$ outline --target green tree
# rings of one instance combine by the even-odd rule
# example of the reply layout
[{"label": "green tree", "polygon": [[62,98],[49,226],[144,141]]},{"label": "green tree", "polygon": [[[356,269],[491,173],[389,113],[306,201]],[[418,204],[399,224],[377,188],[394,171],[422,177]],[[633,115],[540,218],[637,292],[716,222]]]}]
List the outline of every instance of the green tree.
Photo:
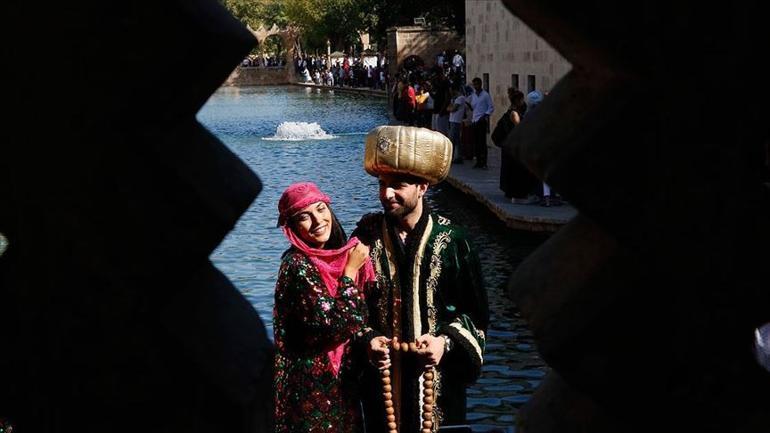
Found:
[{"label": "green tree", "polygon": [[411,2],[402,2],[391,0],[221,0],[234,16],[255,30],[261,25],[268,27],[275,23],[280,27],[292,26],[298,29],[305,50],[314,50],[325,51],[327,39],[331,42],[334,50],[344,50],[353,45],[360,47],[359,32],[368,32],[372,40],[381,46],[385,45],[387,28],[402,25],[413,25],[413,18],[423,17],[429,25],[448,26],[464,34],[464,0],[422,0]]},{"label": "green tree", "polygon": [[304,44],[307,49],[321,49],[325,51],[327,39],[331,42],[334,50],[343,50],[351,45],[360,45],[358,31],[367,31],[372,19],[372,12],[369,6],[372,0],[285,0],[286,14],[289,22],[300,30]]},{"label": "green tree", "polygon": [[414,18],[420,17],[425,18],[426,23],[430,26],[442,26],[451,28],[461,34],[465,32],[465,0],[421,0],[413,2],[400,2],[389,0],[367,0],[375,18],[371,23],[370,32],[371,39],[383,45],[386,41],[387,28],[395,26],[405,26],[414,25]]},{"label": "green tree", "polygon": [[281,0],[221,0],[222,4],[239,20],[253,29],[257,29],[260,26],[271,27],[274,23],[279,27],[285,27],[288,23],[284,7],[285,1]]}]

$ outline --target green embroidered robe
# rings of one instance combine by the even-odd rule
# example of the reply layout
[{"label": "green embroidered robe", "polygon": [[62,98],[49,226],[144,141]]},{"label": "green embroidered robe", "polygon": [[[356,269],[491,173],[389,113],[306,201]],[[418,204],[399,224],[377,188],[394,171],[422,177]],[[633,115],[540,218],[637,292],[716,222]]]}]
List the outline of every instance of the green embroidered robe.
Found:
[{"label": "green embroidered robe", "polygon": [[[366,293],[371,331],[358,341],[367,342],[376,335],[397,336],[403,341],[412,341],[426,333],[449,336],[453,343],[453,349],[442,358],[437,368],[434,389],[437,397],[434,410],[433,431],[440,425],[465,424],[466,389],[480,374],[489,316],[487,298],[478,257],[462,229],[441,216],[425,212],[406,242],[402,244],[382,213],[366,215],[359,223],[353,234],[368,244],[377,275],[377,286]],[[413,355],[404,355],[391,351],[393,364],[393,392],[399,431],[403,433],[419,432],[422,427],[421,366],[417,366]],[[372,367],[364,373],[362,394],[367,428],[367,432],[387,432],[381,384],[378,371]]]}]

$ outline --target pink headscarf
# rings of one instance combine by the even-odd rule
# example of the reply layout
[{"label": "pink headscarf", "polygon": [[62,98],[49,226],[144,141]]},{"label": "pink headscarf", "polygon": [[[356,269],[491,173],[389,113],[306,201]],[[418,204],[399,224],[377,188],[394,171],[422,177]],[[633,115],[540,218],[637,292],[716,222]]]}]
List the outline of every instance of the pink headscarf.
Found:
[{"label": "pink headscarf", "polygon": [[[319,190],[313,182],[299,182],[291,185],[284,191],[278,203],[279,215],[278,223],[289,241],[294,247],[303,252],[317,269],[330,295],[336,298],[338,290],[338,279],[342,276],[347,260],[349,250],[360,242],[356,237],[352,237],[343,247],[335,250],[318,249],[309,247],[287,224],[289,218],[310,204],[319,202],[330,203],[329,197]],[[375,274],[370,258],[367,258],[354,280],[358,286],[363,288],[364,283],[375,280]],[[348,341],[346,340],[327,353],[331,363],[333,373],[337,376],[341,363],[341,359]]]}]

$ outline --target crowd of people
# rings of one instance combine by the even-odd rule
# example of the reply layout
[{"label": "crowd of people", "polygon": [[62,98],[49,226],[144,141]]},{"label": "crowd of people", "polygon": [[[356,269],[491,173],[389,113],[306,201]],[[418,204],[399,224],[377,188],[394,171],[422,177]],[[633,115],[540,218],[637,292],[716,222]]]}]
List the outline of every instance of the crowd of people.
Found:
[{"label": "crowd of people", "polygon": [[[303,82],[326,86],[368,88],[376,90],[385,90],[388,82],[388,66],[384,55],[379,54],[368,56],[344,56],[340,58],[334,58],[330,61],[324,56],[297,56],[294,61],[296,74],[300,77]],[[326,66],[331,63],[331,67]]]},{"label": "crowd of people", "polygon": [[255,54],[250,54],[242,60],[241,67],[283,67],[285,64],[285,60],[279,56],[263,54],[259,55]]},{"label": "crowd of people", "polygon": [[[384,55],[380,53],[372,56],[342,56],[329,61],[327,56],[317,56],[302,54],[296,55],[293,62],[296,76],[303,82],[327,86],[368,88],[376,90],[386,90],[389,79],[387,62]],[[251,54],[242,60],[241,67],[283,67],[287,64],[282,57],[273,55],[261,54],[263,55]]]},{"label": "crowd of people", "polygon": [[[455,51],[450,56],[443,50],[436,58],[435,64],[428,69],[415,60],[411,62],[408,57],[390,89],[394,117],[403,124],[427,128],[440,132],[450,138],[454,147],[454,164],[461,164],[466,160],[474,160],[473,169],[487,169],[487,135],[496,126],[490,125],[490,117],[495,109],[491,96],[483,87],[483,81],[475,76],[467,86],[465,79],[465,60],[459,52]],[[506,197],[514,204],[537,204],[548,207],[562,205],[561,197],[546,184],[541,182],[522,164],[503,153],[501,157],[500,188]],[[505,137],[523,119],[529,107],[530,113],[542,100],[544,95],[536,89],[525,96],[519,89],[509,88],[508,94],[511,105],[501,119],[506,125]],[[501,146],[501,142],[494,144]]]}]

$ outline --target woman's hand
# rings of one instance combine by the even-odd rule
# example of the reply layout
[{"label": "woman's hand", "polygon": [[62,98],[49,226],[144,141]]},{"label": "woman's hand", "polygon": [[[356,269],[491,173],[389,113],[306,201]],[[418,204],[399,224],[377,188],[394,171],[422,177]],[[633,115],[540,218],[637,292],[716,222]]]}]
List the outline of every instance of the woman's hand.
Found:
[{"label": "woman's hand", "polygon": [[369,249],[366,245],[359,243],[349,251],[346,265],[344,271],[344,275],[354,280],[359,270],[369,256]]}]

